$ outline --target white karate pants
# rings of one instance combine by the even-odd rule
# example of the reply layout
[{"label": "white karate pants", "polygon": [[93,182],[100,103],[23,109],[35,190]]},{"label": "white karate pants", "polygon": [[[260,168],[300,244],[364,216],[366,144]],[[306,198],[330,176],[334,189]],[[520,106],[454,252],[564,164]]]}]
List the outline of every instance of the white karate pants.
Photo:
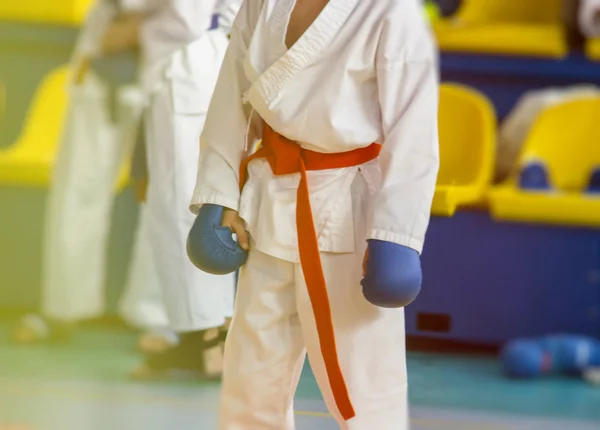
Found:
[{"label": "white karate pants", "polygon": [[[404,309],[383,309],[370,304],[363,296],[360,281],[362,277],[362,264],[366,243],[356,243],[356,253],[340,254],[320,253],[329,296],[340,364],[356,414],[353,419],[344,422],[336,407],[325,370],[318,339],[313,312],[300,265],[279,259],[251,249],[247,263],[240,271],[234,315],[225,345],[225,363],[220,412],[220,430],[294,430],[293,399],[305,358],[306,352],[329,411],[343,430],[408,430],[407,384],[404,319]],[[353,188],[354,201],[355,238],[365,237],[366,186],[359,174]]]},{"label": "white karate pants", "polygon": [[[115,185],[122,167],[131,153],[141,112],[139,94],[133,87],[121,92],[119,119],[117,127],[110,121],[108,107],[108,90],[91,74],[82,85],[72,88],[68,116],[63,129],[63,133],[47,204],[42,287],[42,315],[67,322],[74,322],[99,316],[104,312],[106,263],[111,214],[114,201]],[[153,264],[145,254],[149,248],[145,224],[147,217],[142,207],[125,301],[121,307],[125,320],[140,328],[161,328],[165,326],[166,317]]]},{"label": "white karate pants", "polygon": [[[149,180],[147,196],[149,236],[155,264],[160,283],[164,288],[163,295],[171,328],[178,332],[197,331],[221,326],[232,315],[235,285],[235,274],[217,276],[201,272],[188,259],[186,248],[187,238],[195,218],[189,210],[189,204],[196,182],[199,151],[199,137],[205,121],[205,111],[197,103],[198,109],[192,109],[186,104],[184,109],[181,105],[199,95],[195,83],[185,90],[186,82],[171,78],[153,96],[145,118]],[[215,85],[209,81],[203,85]]]},{"label": "white karate pants", "polygon": [[159,328],[170,328],[169,322],[165,308],[162,289],[159,283],[157,271],[154,265],[148,228],[148,208],[144,203],[140,208],[140,212],[132,258],[130,265],[126,287],[121,299],[119,307],[121,317],[131,326],[140,329]]}]

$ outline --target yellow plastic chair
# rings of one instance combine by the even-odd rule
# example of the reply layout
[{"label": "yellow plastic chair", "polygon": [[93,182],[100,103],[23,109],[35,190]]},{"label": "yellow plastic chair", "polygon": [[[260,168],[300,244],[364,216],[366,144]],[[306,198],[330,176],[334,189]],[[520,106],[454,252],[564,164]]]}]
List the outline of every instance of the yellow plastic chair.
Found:
[{"label": "yellow plastic chair", "polygon": [[[525,222],[594,227],[600,227],[600,196],[586,193],[593,170],[600,167],[600,98],[588,98],[573,101],[549,108],[542,113],[534,124],[519,158],[519,171],[506,183],[491,190],[489,200],[492,216],[497,219]],[[547,191],[521,190],[518,184],[518,177],[523,168],[537,161],[546,167],[552,189]]]},{"label": "yellow plastic chair", "polygon": [[34,186],[47,186],[50,181],[51,171],[60,140],[60,135],[63,121],[66,113],[67,101],[66,87],[67,83],[67,69],[63,68],[53,72],[43,80],[33,100],[32,106],[25,120],[23,130],[16,143],[7,148],[0,150],[0,184],[6,184]]},{"label": "yellow plastic chair", "polygon": [[2,0],[0,3],[0,20],[59,24],[70,25],[74,26],[82,23],[90,7],[96,0]]},{"label": "yellow plastic chair", "polygon": [[589,40],[588,40],[586,44],[586,54],[588,58],[594,61],[600,61],[600,38]]},{"label": "yellow plastic chair", "polygon": [[559,58],[565,57],[569,51],[565,28],[562,17],[562,0],[464,0],[455,16],[437,22],[433,26],[441,49],[446,51],[533,56]]},{"label": "yellow plastic chair", "polygon": [[496,123],[495,113],[491,103],[485,96],[475,90],[456,84],[441,84],[440,90],[439,125],[440,149],[440,169],[431,214],[441,216],[452,216],[459,207],[473,205],[482,201],[492,178],[495,155]]},{"label": "yellow plastic chair", "polygon": [[[47,187],[51,184],[52,173],[61,139],[62,126],[66,117],[68,101],[67,87],[68,69],[65,67],[53,72],[43,80],[33,100],[32,106],[24,122],[23,130],[16,142],[8,148],[0,149],[0,185],[42,187]],[[123,167],[118,186],[118,190],[122,190],[128,183],[130,165]]]}]

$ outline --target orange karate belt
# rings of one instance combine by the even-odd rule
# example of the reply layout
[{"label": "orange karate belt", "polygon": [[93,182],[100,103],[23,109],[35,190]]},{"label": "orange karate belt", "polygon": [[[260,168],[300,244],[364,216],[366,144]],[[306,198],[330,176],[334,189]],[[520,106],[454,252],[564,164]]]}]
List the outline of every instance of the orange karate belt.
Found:
[{"label": "orange karate belt", "polygon": [[266,159],[276,176],[300,173],[300,181],[297,193],[296,219],[300,260],[316,323],[320,346],[329,381],[338,408],[345,421],[353,418],[355,414],[337,356],[336,344],[328,295],[322,267],[316,231],[311,208],[306,172],[313,170],[322,170],[349,167],[363,164],[377,158],[382,146],[374,143],[367,147],[347,152],[328,154],[306,150],[296,143],[284,137],[265,124],[261,147],[252,155],[242,161],[240,169],[240,185],[242,189],[247,179],[247,166],[253,159]]}]

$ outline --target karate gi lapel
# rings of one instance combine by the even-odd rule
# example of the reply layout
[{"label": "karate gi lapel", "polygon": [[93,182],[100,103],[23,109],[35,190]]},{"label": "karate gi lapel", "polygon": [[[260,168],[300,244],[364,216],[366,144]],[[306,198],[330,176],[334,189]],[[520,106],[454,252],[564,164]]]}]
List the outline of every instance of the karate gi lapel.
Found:
[{"label": "karate gi lapel", "polygon": [[[306,31],[291,48],[286,50],[284,45],[279,58],[270,65],[265,65],[263,73],[257,72],[251,61],[255,49],[261,50],[261,44],[280,44],[284,43],[286,30],[294,0],[289,0],[286,5],[275,5],[270,19],[274,20],[271,31],[265,33],[258,29],[261,34],[255,34],[260,40],[253,39],[244,66],[247,74],[252,83],[245,97],[263,117],[268,117],[268,111],[272,109],[276,97],[283,87],[289,84],[297,73],[319,59],[324,50],[329,46],[341,27],[346,21],[360,0],[330,0],[320,14]],[[265,19],[265,15],[270,11],[263,10],[261,20]],[[255,57],[264,59],[265,56],[259,54]]]}]

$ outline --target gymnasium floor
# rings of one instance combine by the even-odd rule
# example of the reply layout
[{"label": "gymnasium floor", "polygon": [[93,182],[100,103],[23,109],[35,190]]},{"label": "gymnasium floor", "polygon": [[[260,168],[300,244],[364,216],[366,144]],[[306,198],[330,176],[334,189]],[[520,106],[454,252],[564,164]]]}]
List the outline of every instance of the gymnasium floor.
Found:
[{"label": "gymnasium floor", "polygon": [[[5,343],[5,330],[0,330],[0,430],[216,430],[216,416],[218,385],[187,382],[155,383],[138,383],[127,380],[124,376],[139,360],[133,348],[135,335],[118,330],[87,329],[77,334],[71,345],[60,347],[34,347],[18,348]],[[600,426],[600,388],[593,388],[574,380],[550,380],[538,383],[512,383],[499,377],[495,360],[411,354],[409,364],[413,418],[412,430],[598,430]],[[298,391],[297,412],[298,430],[336,430],[336,425],[326,412],[310,370],[306,369]]]}]

